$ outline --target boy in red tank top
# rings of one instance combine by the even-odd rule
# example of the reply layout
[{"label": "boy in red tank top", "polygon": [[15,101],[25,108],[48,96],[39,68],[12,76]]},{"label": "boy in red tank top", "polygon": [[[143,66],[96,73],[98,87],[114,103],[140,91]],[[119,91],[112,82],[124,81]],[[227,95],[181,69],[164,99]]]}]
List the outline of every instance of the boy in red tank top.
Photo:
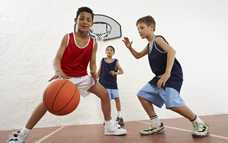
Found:
[{"label": "boy in red tank top", "polygon": [[[59,78],[63,78],[71,80],[79,89],[82,96],[88,95],[88,92],[94,93],[96,95],[101,99],[101,106],[105,121],[104,130],[104,135],[123,135],[127,133],[126,129],[120,128],[111,120],[111,112],[110,101],[106,91],[104,87],[100,85],[97,81],[97,73],[96,58],[97,44],[95,39],[89,36],[89,31],[93,23],[93,19],[94,15],[92,10],[87,7],[82,7],[78,9],[77,14],[75,20],[74,32],[65,35],[62,40],[60,47],[56,55],[54,62],[55,74],[50,80],[53,80]],[[43,116],[47,110],[43,103],[40,103],[35,110],[28,121],[25,127],[17,132],[13,133],[13,136],[9,138],[8,143],[24,143],[30,131],[37,123]],[[90,68],[90,75],[88,75],[87,70],[88,64]]]}]

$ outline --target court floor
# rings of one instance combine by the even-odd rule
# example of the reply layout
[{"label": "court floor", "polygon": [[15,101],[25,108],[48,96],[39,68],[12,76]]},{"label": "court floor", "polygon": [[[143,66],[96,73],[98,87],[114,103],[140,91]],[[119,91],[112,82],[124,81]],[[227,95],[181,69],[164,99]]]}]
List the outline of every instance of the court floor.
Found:
[{"label": "court floor", "polygon": [[[125,136],[104,136],[103,131],[103,125],[101,124],[80,125],[64,126],[53,127],[43,128],[34,128],[28,138],[27,143],[228,143],[228,114],[220,114],[222,115],[217,115],[201,116],[209,125],[210,133],[208,137],[200,138],[193,138],[191,135],[191,131],[192,127],[190,122],[183,118],[167,119],[162,120],[164,123],[166,128],[165,133],[145,136],[141,136],[139,133],[139,130],[147,126],[149,121],[134,121],[126,122],[126,127],[129,133]],[[0,130],[0,143],[4,143],[8,137],[8,135],[13,131],[7,130]]]}]

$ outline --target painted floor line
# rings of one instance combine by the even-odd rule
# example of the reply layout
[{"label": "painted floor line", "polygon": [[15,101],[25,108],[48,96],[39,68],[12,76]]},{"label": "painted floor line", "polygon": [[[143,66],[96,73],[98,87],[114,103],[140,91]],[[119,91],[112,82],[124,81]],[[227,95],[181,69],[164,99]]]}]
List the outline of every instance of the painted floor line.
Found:
[{"label": "painted floor line", "polygon": [[[190,130],[180,128],[169,126],[165,126],[166,128],[180,131],[192,133],[192,131]],[[228,137],[214,134],[209,133],[209,136],[221,139],[226,140],[228,140]],[[146,121],[139,121],[139,123],[148,124],[146,125],[151,124]]]},{"label": "painted floor line", "polygon": [[65,127],[63,126],[61,127],[60,127],[55,130],[49,134],[43,137],[34,143],[41,143],[48,138],[52,136],[56,133],[63,129]]}]

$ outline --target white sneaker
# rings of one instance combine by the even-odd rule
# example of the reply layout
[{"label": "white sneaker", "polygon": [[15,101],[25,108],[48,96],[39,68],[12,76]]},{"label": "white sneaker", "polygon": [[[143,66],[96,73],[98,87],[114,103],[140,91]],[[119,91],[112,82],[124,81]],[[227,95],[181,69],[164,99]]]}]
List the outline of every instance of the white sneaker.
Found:
[{"label": "white sneaker", "polygon": [[209,129],[207,125],[205,123],[201,122],[193,122],[193,131],[192,136],[195,137],[204,137],[208,135],[209,133]]},{"label": "white sneaker", "polygon": [[13,132],[11,136],[7,141],[7,143],[25,143],[25,141],[27,137],[27,135],[26,134],[22,134],[20,130]]},{"label": "white sneaker", "polygon": [[127,130],[123,128],[120,127],[116,122],[110,121],[109,122],[105,122],[104,130],[104,134],[107,135],[112,135],[117,136],[126,135],[127,134]]},{"label": "white sneaker", "polygon": [[164,132],[165,128],[162,122],[160,125],[161,126],[155,127],[154,127],[151,125],[148,127],[144,129],[140,130],[140,134],[142,135],[146,135],[159,134]]}]

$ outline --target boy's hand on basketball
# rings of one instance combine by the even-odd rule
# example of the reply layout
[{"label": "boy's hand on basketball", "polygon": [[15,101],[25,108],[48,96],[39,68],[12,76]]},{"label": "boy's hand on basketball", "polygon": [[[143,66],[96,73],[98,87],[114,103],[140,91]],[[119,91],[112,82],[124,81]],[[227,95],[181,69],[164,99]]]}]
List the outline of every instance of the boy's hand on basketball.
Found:
[{"label": "boy's hand on basketball", "polygon": [[58,75],[55,75],[51,77],[48,81],[49,82],[53,80],[58,78]]},{"label": "boy's hand on basketball", "polygon": [[47,81],[49,81],[49,82],[55,79],[69,79],[70,77],[65,75],[65,74],[59,71],[56,71],[55,75]]},{"label": "boy's hand on basketball", "polygon": [[168,73],[165,73],[160,76],[159,75],[159,80],[157,82],[157,86],[160,88],[164,87],[167,81],[170,77],[170,73],[166,72]]},{"label": "boy's hand on basketball", "polygon": [[128,37],[124,37],[124,39],[122,40],[127,48],[130,49],[132,45],[133,41],[130,41]]}]

